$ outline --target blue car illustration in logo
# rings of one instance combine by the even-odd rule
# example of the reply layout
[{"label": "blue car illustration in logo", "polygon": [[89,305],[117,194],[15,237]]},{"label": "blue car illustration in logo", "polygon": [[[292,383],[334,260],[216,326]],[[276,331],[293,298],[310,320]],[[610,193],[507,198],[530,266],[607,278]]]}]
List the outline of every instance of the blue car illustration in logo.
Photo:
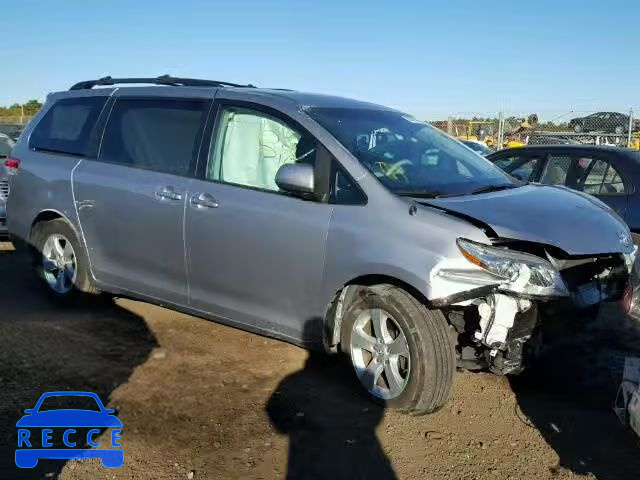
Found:
[{"label": "blue car illustration in logo", "polygon": [[[73,391],[47,392],[42,395],[33,409],[25,409],[25,415],[15,424],[18,428],[18,448],[15,452],[15,464],[21,468],[32,468],[36,466],[39,459],[66,459],[99,458],[104,466],[110,468],[122,467],[124,460],[124,453],[121,447],[120,438],[122,423],[114,414],[114,409],[106,409],[97,395],[91,392]],[[89,397],[89,401],[94,400],[99,410],[69,408],[63,408],[40,411],[43,402],[52,397]],[[96,440],[101,428],[110,428],[110,448],[94,448],[101,446]],[[56,438],[61,438],[66,448],[53,448],[54,427],[56,431]],[[75,428],[92,428],[84,435],[80,435]],[[85,442],[94,449],[79,447]],[[64,427],[64,432],[57,432]]]}]

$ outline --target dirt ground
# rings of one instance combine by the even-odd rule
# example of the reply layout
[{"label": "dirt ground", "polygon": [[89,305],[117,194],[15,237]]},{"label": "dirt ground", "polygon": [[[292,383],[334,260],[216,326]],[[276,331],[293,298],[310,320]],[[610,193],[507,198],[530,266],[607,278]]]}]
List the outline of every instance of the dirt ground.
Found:
[{"label": "dirt ground", "polygon": [[[640,326],[610,309],[599,321],[576,334],[567,345],[552,354],[536,372],[513,379],[482,373],[459,372],[451,400],[440,412],[429,416],[411,417],[378,408],[358,395],[351,373],[341,359],[312,355],[296,347],[140,302],[122,299],[101,299],[79,308],[53,307],[16,254],[4,244],[0,249],[0,478],[125,479],[278,479],[282,478],[453,479],[638,479],[640,475],[640,442],[621,426],[611,409],[625,354],[640,354]],[[123,422],[122,441],[126,461],[121,469],[104,469],[98,460],[41,461],[34,470],[16,469],[14,459],[17,435],[15,424],[25,408],[32,408],[41,394],[53,390],[84,390],[96,392]]]}]

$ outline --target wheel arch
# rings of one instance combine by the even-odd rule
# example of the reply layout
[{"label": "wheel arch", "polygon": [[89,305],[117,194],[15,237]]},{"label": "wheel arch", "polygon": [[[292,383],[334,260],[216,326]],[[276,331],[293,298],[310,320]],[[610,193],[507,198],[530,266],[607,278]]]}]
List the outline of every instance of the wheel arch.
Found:
[{"label": "wheel arch", "polygon": [[38,252],[37,246],[34,243],[33,235],[36,227],[41,223],[56,220],[61,220],[70,228],[78,243],[81,251],[76,253],[83,255],[86,262],[86,266],[89,284],[83,292],[87,293],[93,290],[98,291],[94,287],[96,279],[93,273],[93,267],[89,252],[88,246],[86,245],[83,233],[80,227],[70,220],[69,216],[63,212],[55,209],[44,209],[37,214],[32,221],[29,229],[27,242],[29,251],[35,260],[37,258]]},{"label": "wheel arch", "polygon": [[428,307],[432,306],[430,301],[420,289],[410,283],[395,276],[387,274],[365,274],[353,278],[345,283],[338,289],[334,291],[333,295],[328,304],[325,315],[323,333],[323,343],[326,350],[331,351],[339,344],[344,308],[361,291],[367,287],[371,287],[376,285],[389,284],[405,290],[419,301]]},{"label": "wheel arch", "polygon": [[63,220],[73,231],[88,260],[89,271],[93,279],[91,264],[88,253],[88,249],[85,243],[83,234],[70,219],[67,215],[60,211],[55,209],[46,209],[39,212],[35,217],[30,226],[28,237],[28,242],[30,247],[34,247],[31,242],[34,229],[37,224],[58,219]]},{"label": "wheel arch", "polygon": [[31,223],[29,231],[29,241],[31,239],[35,226],[40,223],[57,219],[60,219],[64,221],[71,227],[75,234],[78,240],[82,243],[82,237],[80,233],[74,224],[69,219],[65,214],[57,210],[53,209],[46,209],[41,211],[36,215]]}]

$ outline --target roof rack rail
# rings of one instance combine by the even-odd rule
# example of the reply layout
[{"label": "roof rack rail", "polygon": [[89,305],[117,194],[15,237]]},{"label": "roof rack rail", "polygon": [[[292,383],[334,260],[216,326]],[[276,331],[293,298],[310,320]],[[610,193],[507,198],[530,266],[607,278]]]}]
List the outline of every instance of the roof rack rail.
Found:
[{"label": "roof rack rail", "polygon": [[178,86],[218,87],[251,87],[255,88],[255,86],[250,84],[244,85],[221,81],[173,77],[169,75],[163,75],[153,78],[113,78],[108,76],[95,80],[90,80],[79,82],[73,85],[69,90],[77,90],[90,89],[96,86],[109,86],[119,84],[150,84],[155,85]]}]

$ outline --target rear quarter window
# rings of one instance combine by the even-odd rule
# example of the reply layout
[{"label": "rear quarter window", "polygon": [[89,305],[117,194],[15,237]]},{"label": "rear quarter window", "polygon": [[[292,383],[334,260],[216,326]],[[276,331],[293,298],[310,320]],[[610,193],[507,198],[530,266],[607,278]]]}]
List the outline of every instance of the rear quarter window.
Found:
[{"label": "rear quarter window", "polygon": [[29,145],[31,149],[72,155],[87,156],[94,126],[102,109],[107,101],[107,97],[93,96],[94,97],[71,98],[59,100],[51,107],[36,126],[30,137]]}]

